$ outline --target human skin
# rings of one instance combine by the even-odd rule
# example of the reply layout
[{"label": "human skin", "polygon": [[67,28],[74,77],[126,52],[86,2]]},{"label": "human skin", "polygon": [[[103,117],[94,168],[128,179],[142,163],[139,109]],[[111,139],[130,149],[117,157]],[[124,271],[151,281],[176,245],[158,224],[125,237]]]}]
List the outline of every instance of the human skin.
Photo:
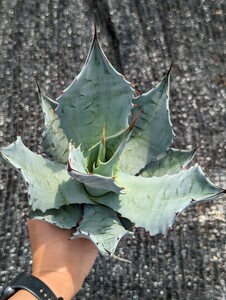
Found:
[{"label": "human skin", "polygon": [[[27,219],[27,223],[29,232],[33,262],[32,269],[32,274],[47,284],[57,297],[63,297],[64,300],[70,300],[80,289],[86,277],[89,273],[93,265],[98,254],[98,251],[95,245],[90,241],[83,238],[79,238],[75,240],[70,240],[73,230],[62,229],[44,221],[34,220]],[[9,299],[16,300],[36,300],[38,299],[25,290],[20,290]]]}]

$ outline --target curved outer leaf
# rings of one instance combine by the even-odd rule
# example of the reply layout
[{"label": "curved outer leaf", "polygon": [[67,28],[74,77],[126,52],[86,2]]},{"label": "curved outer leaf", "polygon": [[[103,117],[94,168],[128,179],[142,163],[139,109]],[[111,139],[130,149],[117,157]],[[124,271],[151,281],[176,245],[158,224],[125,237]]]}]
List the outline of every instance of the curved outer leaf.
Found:
[{"label": "curved outer leaf", "polygon": [[50,209],[45,212],[43,212],[39,210],[31,211],[29,215],[30,218],[38,220],[43,220],[47,222],[62,228],[70,229],[78,224],[82,217],[82,213],[81,208],[77,205],[67,205],[61,207],[57,209]]},{"label": "curved outer leaf", "polygon": [[98,248],[101,254],[108,256],[113,254],[120,240],[124,235],[129,234],[133,234],[125,229],[122,225],[116,213],[111,209],[107,207],[102,206],[84,205],[84,213],[83,218],[78,227],[76,231],[73,235],[73,239],[81,237],[87,238],[91,240]]},{"label": "curved outer leaf", "polygon": [[6,147],[1,149],[1,156],[15,167],[20,170],[22,175],[28,186],[28,192],[30,196],[29,202],[33,210],[39,209],[43,212],[49,209],[62,207],[60,206],[76,203],[84,203],[95,204],[89,197],[82,184],[72,179],[69,175],[66,169],[66,166],[46,159],[41,156],[34,153],[27,148],[22,142],[21,138],[18,136],[17,141]]},{"label": "curved outer leaf", "polygon": [[169,72],[156,87],[150,91],[134,99],[133,102],[135,106],[132,113],[135,115],[141,110],[140,116],[135,125],[130,139],[126,146],[124,151],[122,154],[120,168],[123,172],[133,175],[137,174],[142,169],[150,162],[155,159],[161,154],[167,151],[172,143],[174,135],[170,120],[168,103],[169,101]]},{"label": "curved outer leaf", "polygon": [[72,140],[76,146],[81,145],[82,151],[86,151],[101,140],[102,127],[106,123],[106,136],[111,136],[124,129],[128,126],[128,117],[132,107],[131,100],[132,102],[133,92],[130,83],[123,79],[121,74],[115,71],[105,56],[95,35],[86,63],[78,76],[57,100],[59,104],[56,111],[60,118],[60,125],[64,130],[69,140]]},{"label": "curved outer leaf", "polygon": [[213,184],[202,172],[199,166],[197,164],[194,166],[187,170],[183,170],[174,175],[167,175],[160,177],[155,177],[147,178],[132,176],[122,173],[118,177],[116,181],[118,185],[124,187],[126,192],[124,195],[118,195],[111,193],[105,195],[94,200],[109,207],[118,212],[123,216],[131,220],[138,227],[143,227],[153,235],[166,232],[167,228],[171,227],[177,214],[187,207],[195,199],[196,201],[207,200],[224,191]]},{"label": "curved outer leaf", "polygon": [[81,173],[75,170],[71,170],[68,174],[79,182],[83,183],[88,193],[93,196],[101,196],[111,191],[115,193],[119,193],[124,189],[122,188],[116,184],[114,179],[115,178],[102,176],[97,174],[93,174]]},{"label": "curved outer leaf", "polygon": [[187,166],[193,158],[195,154],[196,150],[180,150],[172,148],[166,152],[164,156],[149,163],[140,173],[143,177],[162,176],[167,174],[170,175],[177,173],[183,168]]},{"label": "curved outer leaf", "polygon": [[45,95],[39,92],[39,96],[41,103],[42,109],[44,113],[45,125],[45,129],[43,133],[43,138],[41,144],[45,152],[52,157],[58,162],[63,163],[67,163],[68,153],[68,147],[69,143],[67,138],[63,131],[63,129],[59,127],[60,125],[60,121],[58,115],[54,112],[58,104],[54,101]]}]

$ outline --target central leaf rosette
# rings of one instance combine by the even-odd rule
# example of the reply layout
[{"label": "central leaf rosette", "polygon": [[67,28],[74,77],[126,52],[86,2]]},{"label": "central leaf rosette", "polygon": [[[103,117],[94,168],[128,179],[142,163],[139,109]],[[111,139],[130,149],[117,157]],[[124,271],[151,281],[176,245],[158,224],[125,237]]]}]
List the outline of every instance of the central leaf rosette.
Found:
[{"label": "central leaf rosette", "polygon": [[77,149],[71,142],[69,145],[69,151],[68,170],[69,174],[78,181],[84,184],[87,191],[90,195],[95,197],[102,196],[108,192],[123,193],[123,187],[119,186],[115,183],[115,180],[119,171],[119,160],[122,153],[126,145],[129,140],[133,127],[139,115],[139,112],[131,124],[128,128],[122,131],[117,134],[107,138],[105,136],[105,124],[103,127],[102,132],[102,136],[101,141],[92,147],[87,151],[87,156],[85,157],[82,151],[80,145]]}]

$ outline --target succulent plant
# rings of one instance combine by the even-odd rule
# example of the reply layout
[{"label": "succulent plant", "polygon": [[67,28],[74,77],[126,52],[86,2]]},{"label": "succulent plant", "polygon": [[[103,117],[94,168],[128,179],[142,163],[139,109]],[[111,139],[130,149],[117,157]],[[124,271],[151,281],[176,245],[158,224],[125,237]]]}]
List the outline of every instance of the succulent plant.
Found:
[{"label": "succulent plant", "polygon": [[41,219],[63,228],[75,228],[72,238],[86,237],[92,240],[103,255],[113,255],[119,241],[125,235],[133,235],[134,227],[144,227],[151,235],[164,234],[171,228],[177,215],[187,207],[201,201],[208,200],[225,191],[212,183],[205,175],[197,164],[189,168],[187,166],[194,156],[196,150],[178,150],[171,147],[174,136],[169,113],[169,71],[158,85],[147,93],[137,95],[129,82],[112,67],[102,50],[95,32],[91,47],[86,62],[80,73],[63,93],[54,101],[37,89],[45,119],[45,128],[42,141],[43,150],[48,155],[48,159],[29,150],[23,143],[20,136],[13,144],[1,149],[1,156],[19,170],[27,184],[31,212],[30,216],[35,219]]}]

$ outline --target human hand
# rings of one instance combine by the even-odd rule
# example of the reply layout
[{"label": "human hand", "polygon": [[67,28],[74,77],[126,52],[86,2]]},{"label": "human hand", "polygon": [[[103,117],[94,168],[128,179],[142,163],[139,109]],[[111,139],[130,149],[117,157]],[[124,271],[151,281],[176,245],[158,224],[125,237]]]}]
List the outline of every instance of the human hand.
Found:
[{"label": "human hand", "polygon": [[[62,297],[66,300],[71,299],[80,289],[86,276],[88,275],[94,263],[98,253],[96,246],[91,241],[81,238],[74,240],[70,240],[73,230],[62,229],[46,222],[45,221],[33,220],[28,219],[27,222],[30,238],[33,262],[32,270],[32,274],[40,279],[47,284],[50,288],[58,297]],[[18,299],[29,300],[37,299],[29,293],[21,290],[21,291],[15,294],[11,299],[16,300]]]}]

